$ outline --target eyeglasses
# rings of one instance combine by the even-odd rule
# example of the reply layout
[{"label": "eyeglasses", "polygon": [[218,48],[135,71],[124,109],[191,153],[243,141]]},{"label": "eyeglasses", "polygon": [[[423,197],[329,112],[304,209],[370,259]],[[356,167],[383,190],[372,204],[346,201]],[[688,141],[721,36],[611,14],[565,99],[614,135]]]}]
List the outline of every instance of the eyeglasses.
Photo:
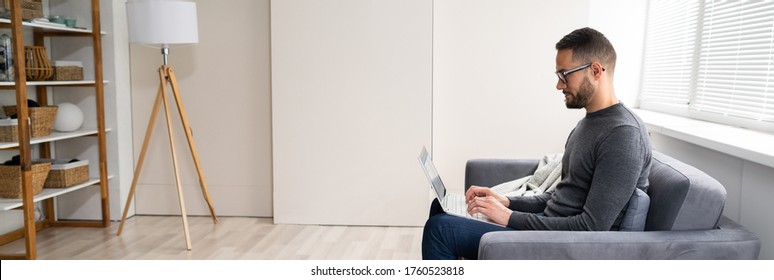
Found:
[{"label": "eyeglasses", "polygon": [[566,76],[572,73],[585,69],[589,67],[593,64],[593,62],[565,71],[556,71],[555,73],[557,76],[559,80],[566,84],[567,83]]}]

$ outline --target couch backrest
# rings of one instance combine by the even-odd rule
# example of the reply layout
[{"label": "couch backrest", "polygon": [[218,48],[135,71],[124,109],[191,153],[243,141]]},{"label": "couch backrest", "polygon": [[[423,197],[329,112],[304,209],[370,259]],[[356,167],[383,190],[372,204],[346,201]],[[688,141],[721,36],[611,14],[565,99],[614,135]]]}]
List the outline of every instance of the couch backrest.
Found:
[{"label": "couch backrest", "polygon": [[651,171],[649,177],[649,187],[647,192],[651,199],[645,230],[649,231],[710,229],[716,228],[722,214],[726,197],[726,190],[719,182],[705,173],[691,166],[658,152],[654,151]]}]

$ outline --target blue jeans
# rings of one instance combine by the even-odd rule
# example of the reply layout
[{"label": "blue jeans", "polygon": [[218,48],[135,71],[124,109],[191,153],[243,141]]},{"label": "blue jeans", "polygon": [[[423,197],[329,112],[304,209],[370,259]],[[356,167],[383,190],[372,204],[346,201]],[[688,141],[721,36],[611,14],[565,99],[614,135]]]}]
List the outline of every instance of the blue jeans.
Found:
[{"label": "blue jeans", "polygon": [[495,231],[507,231],[515,229],[495,225],[461,217],[446,214],[443,210],[436,198],[431,205],[430,216],[424,227],[422,246],[422,251],[423,259],[430,260],[450,260],[462,258],[469,259],[477,259],[479,243],[481,238],[485,233]]}]

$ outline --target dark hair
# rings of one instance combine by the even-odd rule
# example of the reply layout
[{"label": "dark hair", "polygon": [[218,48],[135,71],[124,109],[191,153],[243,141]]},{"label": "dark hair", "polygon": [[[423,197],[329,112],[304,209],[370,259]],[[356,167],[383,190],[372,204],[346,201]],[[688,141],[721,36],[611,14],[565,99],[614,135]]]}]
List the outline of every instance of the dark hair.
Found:
[{"label": "dark hair", "polygon": [[573,60],[585,63],[597,60],[607,71],[614,72],[616,60],[616,52],[612,45],[603,34],[589,27],[579,29],[575,30],[563,37],[560,41],[556,43],[555,47],[557,51],[566,50],[573,50]]}]

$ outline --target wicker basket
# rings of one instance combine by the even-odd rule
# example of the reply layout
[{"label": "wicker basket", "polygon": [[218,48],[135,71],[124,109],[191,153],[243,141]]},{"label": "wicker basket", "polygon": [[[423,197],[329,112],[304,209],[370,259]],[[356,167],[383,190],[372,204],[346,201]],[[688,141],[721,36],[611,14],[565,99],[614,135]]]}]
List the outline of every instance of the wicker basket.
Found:
[{"label": "wicker basket", "polygon": [[18,141],[18,132],[17,125],[3,125],[1,126],[0,127],[0,142],[14,142]]},{"label": "wicker basket", "polygon": [[[0,165],[0,197],[5,198],[11,198],[18,199],[22,198],[22,185],[21,178],[22,174],[20,166],[12,166]],[[32,177],[33,195],[37,195],[41,192],[47,176],[49,172],[51,165],[50,163],[36,163],[32,165]]]},{"label": "wicker basket", "polygon": [[0,119],[0,142],[18,142],[18,119]]},{"label": "wicker basket", "polygon": [[50,171],[44,185],[44,188],[64,188],[69,187],[86,182],[89,178],[89,162],[86,160],[69,163],[66,161],[57,160],[52,163]]},{"label": "wicker basket", "polygon": [[[22,20],[29,20],[37,18],[43,18],[42,0],[22,0],[21,6],[22,8]],[[3,7],[10,10],[10,0],[3,0]]]},{"label": "wicker basket", "polygon": [[83,80],[83,68],[75,66],[54,66],[54,80],[59,81],[70,81]]},{"label": "wicker basket", "polygon": [[[42,137],[50,135],[58,107],[56,106],[45,106],[43,107],[29,107],[29,115],[31,122],[30,129],[31,133],[31,137]],[[9,116],[17,113],[17,108],[14,104],[10,106],[3,106],[3,109],[6,115]]]},{"label": "wicker basket", "polygon": [[24,46],[25,56],[26,76],[28,80],[35,81],[48,80],[53,76],[54,72],[50,60],[49,60],[44,46]]}]

